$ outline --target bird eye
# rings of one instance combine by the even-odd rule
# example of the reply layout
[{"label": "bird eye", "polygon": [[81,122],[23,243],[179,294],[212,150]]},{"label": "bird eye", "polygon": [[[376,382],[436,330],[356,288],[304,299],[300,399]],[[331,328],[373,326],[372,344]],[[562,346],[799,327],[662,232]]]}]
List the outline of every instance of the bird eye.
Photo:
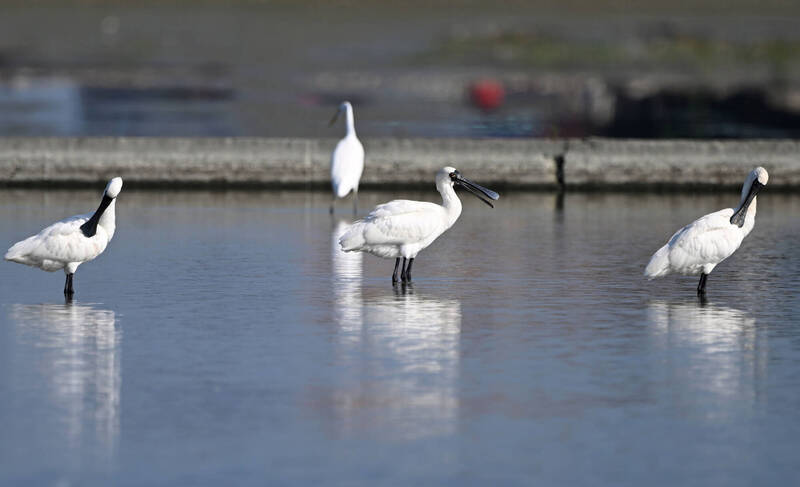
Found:
[{"label": "bird eye", "polygon": [[451,179],[455,180],[458,175],[458,172],[456,171],[452,172],[449,175]]}]

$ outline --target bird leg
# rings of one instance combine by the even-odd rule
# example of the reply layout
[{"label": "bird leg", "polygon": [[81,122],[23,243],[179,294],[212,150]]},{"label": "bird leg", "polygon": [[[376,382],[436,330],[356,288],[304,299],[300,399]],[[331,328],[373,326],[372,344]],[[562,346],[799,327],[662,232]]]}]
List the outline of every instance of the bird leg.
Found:
[{"label": "bird leg", "polygon": [[403,262],[401,274],[401,280],[403,283],[407,282],[407,258],[403,257]]},{"label": "bird leg", "polygon": [[406,269],[405,272],[405,281],[410,283],[411,281],[411,270],[414,259],[415,258],[410,258]]},{"label": "bird leg", "polygon": [[392,277],[392,282],[394,285],[398,281],[397,277],[398,268],[400,263],[400,259],[399,256],[396,260]]},{"label": "bird leg", "polygon": [[65,285],[64,290],[64,294],[67,296],[71,296],[74,294],[73,283],[73,278],[74,274],[67,274],[66,277]]},{"label": "bird leg", "polygon": [[353,215],[356,216],[358,212],[358,192],[354,190],[353,195]]},{"label": "bird leg", "polygon": [[701,273],[701,275],[699,283],[697,289],[697,294],[700,295],[704,295],[706,291],[706,286],[707,276],[709,276],[705,273]]},{"label": "bird leg", "polygon": [[331,201],[329,210],[329,214],[332,215],[334,214],[334,205],[336,200],[335,196],[334,196]]}]

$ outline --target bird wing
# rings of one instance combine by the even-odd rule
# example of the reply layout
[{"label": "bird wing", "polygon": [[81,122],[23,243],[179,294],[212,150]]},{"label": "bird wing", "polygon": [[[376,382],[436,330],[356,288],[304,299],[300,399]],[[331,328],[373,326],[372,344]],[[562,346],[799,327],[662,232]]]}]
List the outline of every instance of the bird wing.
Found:
[{"label": "bird wing", "polygon": [[397,216],[409,213],[432,211],[440,207],[434,203],[408,200],[393,200],[386,203],[378,205],[372,209],[368,215],[363,219],[366,221],[389,216]]},{"label": "bird wing", "polygon": [[422,241],[442,231],[444,227],[443,208],[435,203],[404,200],[395,200],[375,207],[364,220],[364,240],[372,245],[389,244],[404,244]]},{"label": "bird wing", "polygon": [[735,226],[730,223],[730,218],[733,214],[733,209],[728,208],[702,217],[677,231],[669,241],[670,257],[674,264],[681,266],[694,265],[701,265],[709,263],[718,263],[731,255],[741,245],[742,235]]},{"label": "bird wing", "polygon": [[80,262],[93,259],[105,248],[103,239],[85,237],[79,228],[90,218],[89,214],[70,217],[57,222],[45,228],[36,235],[18,243],[9,250],[9,255],[20,244],[20,248],[16,250],[32,261],[52,260],[66,262]]},{"label": "bird wing", "polygon": [[332,155],[331,162],[331,179],[334,191],[338,197],[343,197],[354,188],[358,185],[364,166],[364,151],[363,147],[358,139],[354,137],[345,137],[339,141]]}]

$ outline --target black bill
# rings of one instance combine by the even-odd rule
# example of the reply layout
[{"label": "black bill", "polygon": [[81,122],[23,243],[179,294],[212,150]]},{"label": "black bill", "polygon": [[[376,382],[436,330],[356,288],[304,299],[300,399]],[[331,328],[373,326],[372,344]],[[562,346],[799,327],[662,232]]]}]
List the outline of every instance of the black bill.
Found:
[{"label": "black bill", "polygon": [[458,171],[454,171],[449,175],[455,184],[464,188],[485,203],[494,209],[494,205],[489,200],[499,200],[499,194],[467,179],[462,176]]},{"label": "black bill", "polygon": [[730,220],[730,224],[736,225],[741,228],[744,224],[747,211],[750,204],[760,190],[765,186],[756,180],[752,184],[749,192],[745,200],[739,208],[739,209],[735,211]]},{"label": "black bill", "polygon": [[96,234],[97,226],[102,215],[113,200],[112,198],[104,194],[102,201],[98,208],[89,220],[86,221],[80,228],[82,232],[87,238],[91,238]]},{"label": "black bill", "polygon": [[331,126],[336,122],[341,111],[340,109],[336,109],[338,110],[335,112],[328,125]]}]

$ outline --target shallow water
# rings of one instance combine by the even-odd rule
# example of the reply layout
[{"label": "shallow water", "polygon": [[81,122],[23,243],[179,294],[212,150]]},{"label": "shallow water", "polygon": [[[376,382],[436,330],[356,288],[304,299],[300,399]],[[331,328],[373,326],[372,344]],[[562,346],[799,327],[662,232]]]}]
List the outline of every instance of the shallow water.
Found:
[{"label": "shallow water", "polygon": [[[414,287],[391,287],[392,261],[338,252],[334,240],[347,221],[349,202],[342,203],[334,219],[327,214],[328,194],[291,192],[157,193],[126,191],[118,198],[118,231],[105,254],[77,271],[75,302],[63,303],[63,276],[3,262],[0,270],[0,484],[71,485],[444,485],[789,485],[800,476],[800,361],[798,223],[800,197],[767,192],[760,198],[756,227],[739,251],[709,276],[707,303],[695,299],[695,277],[674,277],[648,283],[640,275],[649,256],[679,227],[701,214],[737,203],[737,194],[659,195],[508,193],[493,211],[467,195],[461,220],[415,261]],[[0,191],[0,232],[7,247],[57,218],[94,209],[96,192]],[[436,200],[434,193],[364,193],[361,198],[364,207],[399,196]]]}]

